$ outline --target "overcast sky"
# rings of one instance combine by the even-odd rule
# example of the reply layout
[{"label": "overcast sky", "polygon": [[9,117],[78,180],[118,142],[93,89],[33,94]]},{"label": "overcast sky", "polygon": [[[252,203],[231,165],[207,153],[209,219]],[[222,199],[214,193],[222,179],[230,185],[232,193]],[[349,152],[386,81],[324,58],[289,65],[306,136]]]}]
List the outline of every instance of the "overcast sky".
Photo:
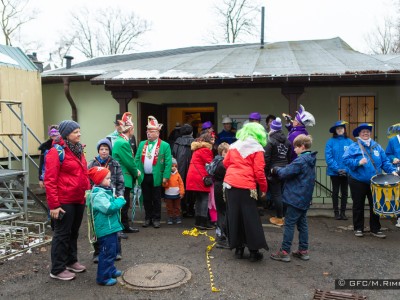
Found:
[{"label": "overcast sky", "polygon": [[[62,33],[68,26],[69,11],[83,5],[90,8],[101,7],[108,7],[110,4],[121,7],[125,10],[131,9],[140,17],[149,21],[152,25],[152,30],[144,36],[143,45],[136,50],[143,51],[149,51],[209,44],[209,34],[215,26],[215,15],[212,7],[223,0],[83,0],[56,1],[52,0],[31,0],[31,5],[35,5],[40,11],[38,18],[27,25],[25,36],[42,41],[42,48],[37,51],[44,56]],[[396,10],[395,5],[399,0],[253,0],[264,6],[266,10],[265,31],[265,41],[270,42],[296,40],[320,39],[340,37],[356,50],[364,52],[369,51],[364,37],[383,21],[384,16],[393,15]],[[261,36],[257,35],[245,42],[259,42]],[[257,24],[261,23],[258,19]]]}]

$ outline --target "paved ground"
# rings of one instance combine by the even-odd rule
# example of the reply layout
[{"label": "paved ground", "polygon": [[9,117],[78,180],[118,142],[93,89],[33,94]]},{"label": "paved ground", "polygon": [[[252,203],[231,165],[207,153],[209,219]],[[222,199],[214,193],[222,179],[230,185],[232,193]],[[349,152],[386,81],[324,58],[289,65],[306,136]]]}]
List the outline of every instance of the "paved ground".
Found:
[{"label": "paved ground", "polygon": [[[271,252],[264,252],[265,258],[260,263],[251,263],[247,259],[236,260],[230,250],[212,249],[211,265],[215,278],[215,286],[222,291],[211,293],[208,271],[205,260],[205,250],[210,241],[203,236],[197,237],[183,236],[181,231],[192,228],[194,219],[185,219],[182,225],[167,226],[164,222],[160,229],[148,228],[141,228],[139,233],[129,235],[129,239],[123,241],[123,259],[116,265],[123,270],[138,264],[160,262],[181,265],[192,271],[192,279],[183,286],[169,290],[152,292],[144,291],[132,291],[121,286],[103,287],[95,284],[96,265],[91,263],[90,247],[87,238],[87,229],[86,222],[82,225],[79,243],[79,260],[89,268],[86,273],[78,274],[76,280],[69,282],[62,282],[49,278],[49,265],[50,261],[49,246],[34,249],[32,254],[25,254],[12,260],[0,262],[0,299],[165,299],[312,299],[315,289],[330,291],[334,290],[334,280],[338,278],[379,279],[400,279],[399,230],[394,226],[394,222],[385,220],[381,223],[388,229],[387,238],[383,240],[368,236],[356,238],[351,231],[342,229],[349,225],[351,221],[339,221],[324,217],[310,217],[310,261],[306,262],[294,259],[289,263],[275,262],[268,257]],[[276,251],[281,243],[283,229],[268,225],[268,213],[263,218],[265,235],[272,251]],[[354,290],[349,292],[364,295],[371,299],[400,299],[400,290]]]}]

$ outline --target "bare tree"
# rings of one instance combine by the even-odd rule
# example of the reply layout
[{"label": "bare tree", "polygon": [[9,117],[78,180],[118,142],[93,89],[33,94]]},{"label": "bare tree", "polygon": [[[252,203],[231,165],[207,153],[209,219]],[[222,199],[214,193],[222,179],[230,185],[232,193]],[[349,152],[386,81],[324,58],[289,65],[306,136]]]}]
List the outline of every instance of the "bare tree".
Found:
[{"label": "bare tree", "polygon": [[372,53],[377,54],[383,54],[398,53],[400,52],[399,43],[399,30],[400,26],[395,24],[389,17],[385,17],[382,25],[378,25],[373,32],[369,33],[366,37],[366,42],[370,49]]},{"label": "bare tree", "polygon": [[[242,36],[253,36],[255,35],[257,15],[260,10],[258,4],[251,0],[223,0],[221,4],[215,6],[215,10],[220,19],[219,26],[223,32],[224,42],[229,43],[234,43],[239,41]],[[211,37],[215,41],[220,41],[220,38],[215,34]]]},{"label": "bare tree", "polygon": [[1,17],[0,24],[6,45],[12,46],[12,38],[21,27],[28,22],[35,19],[36,10],[27,11],[26,8],[30,0],[0,0]]},{"label": "bare tree", "polygon": [[121,54],[133,49],[137,44],[137,40],[146,32],[151,29],[146,21],[139,18],[132,12],[125,12],[120,9],[109,8],[105,9],[98,9],[92,13],[87,8],[83,8],[80,12],[72,15],[72,25],[74,32],[74,41],[73,46],[80,52],[88,58],[91,58],[100,55],[106,55]]},{"label": "bare tree", "polygon": [[49,54],[54,54],[56,57],[57,64],[62,67],[64,64],[64,56],[66,56],[70,51],[74,43],[76,37],[73,35],[70,37],[66,37],[62,36],[57,43],[57,49],[56,49]]}]

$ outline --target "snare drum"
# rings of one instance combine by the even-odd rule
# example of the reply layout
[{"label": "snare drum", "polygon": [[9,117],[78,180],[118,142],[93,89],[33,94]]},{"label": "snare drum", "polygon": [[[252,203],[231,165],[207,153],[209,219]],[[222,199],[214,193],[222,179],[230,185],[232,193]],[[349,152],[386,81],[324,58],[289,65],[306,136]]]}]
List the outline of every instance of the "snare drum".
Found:
[{"label": "snare drum", "polygon": [[371,188],[373,196],[373,212],[381,217],[390,218],[394,218],[400,215],[400,202],[399,198],[400,190],[400,178],[392,174],[381,174],[371,177]]}]

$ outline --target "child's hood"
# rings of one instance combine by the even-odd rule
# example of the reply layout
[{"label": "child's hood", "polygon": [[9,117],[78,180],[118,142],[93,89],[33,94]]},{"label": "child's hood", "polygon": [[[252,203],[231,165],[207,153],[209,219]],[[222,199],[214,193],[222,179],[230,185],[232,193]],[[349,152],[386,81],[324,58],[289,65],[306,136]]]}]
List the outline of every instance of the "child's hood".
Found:
[{"label": "child's hood", "polygon": [[315,152],[311,152],[301,155],[301,158],[311,167],[315,167],[316,163],[316,157],[318,152],[316,150]]},{"label": "child's hood", "polygon": [[111,195],[111,196],[113,195],[113,191],[111,189],[107,189],[100,186],[94,186],[92,190],[92,196],[94,197],[99,194],[102,193],[106,193]]}]

